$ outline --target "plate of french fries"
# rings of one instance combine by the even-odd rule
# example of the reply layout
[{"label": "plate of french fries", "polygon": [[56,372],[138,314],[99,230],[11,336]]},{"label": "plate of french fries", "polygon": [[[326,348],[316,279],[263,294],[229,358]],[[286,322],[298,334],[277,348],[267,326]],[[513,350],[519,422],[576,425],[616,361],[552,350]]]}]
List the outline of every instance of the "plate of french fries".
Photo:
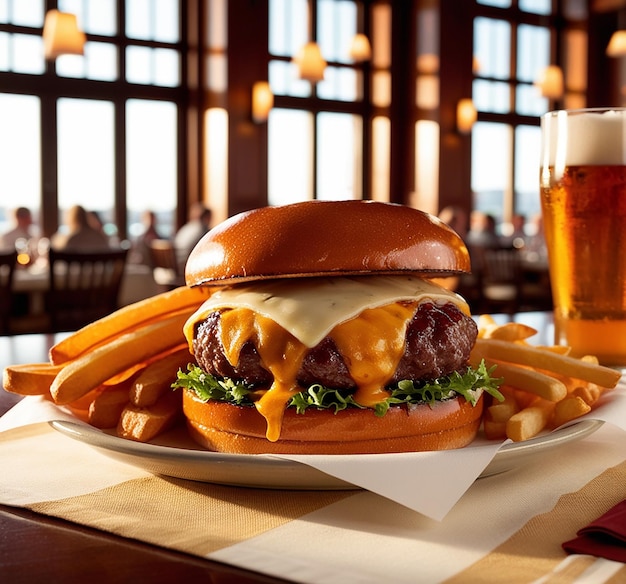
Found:
[{"label": "plate of french fries", "polygon": [[[158,474],[216,483],[263,487],[323,489],[355,487],[301,463],[264,455],[232,455],[209,452],[194,444],[186,432],[182,410],[181,392],[170,390],[177,372],[193,360],[182,331],[184,322],[207,297],[207,289],[181,287],[125,307],[69,335],[50,349],[49,362],[10,366],[3,371],[3,385],[6,390],[24,395],[40,395],[72,416],[75,421],[52,421],[52,427],[74,439],[82,441],[111,456]],[[535,346],[529,341],[538,331],[517,321],[498,325],[489,315],[477,319],[479,334],[469,359],[474,366],[484,360],[501,380],[502,401],[491,400],[486,403],[481,431],[476,445],[488,441],[506,441],[481,476],[486,476],[507,470],[540,453],[586,437],[602,424],[601,420],[580,419],[600,404],[604,394],[615,388],[621,377],[620,371],[601,366],[592,355],[574,359],[566,346]]]},{"label": "plate of french fries", "polygon": [[535,438],[543,432],[553,430],[567,425],[590,412],[600,401],[603,394],[615,388],[622,375],[618,370],[599,365],[597,357],[591,355],[575,358],[569,355],[569,347],[559,345],[545,346],[534,346],[527,340],[537,334],[536,330],[522,323],[510,322],[498,326],[492,317],[484,315],[478,318],[479,335],[470,357],[472,365],[484,360],[488,367],[495,366],[495,375],[503,380],[500,390],[504,397],[503,401],[496,401],[487,406],[483,420],[483,429],[486,439],[510,439],[516,444]]}]

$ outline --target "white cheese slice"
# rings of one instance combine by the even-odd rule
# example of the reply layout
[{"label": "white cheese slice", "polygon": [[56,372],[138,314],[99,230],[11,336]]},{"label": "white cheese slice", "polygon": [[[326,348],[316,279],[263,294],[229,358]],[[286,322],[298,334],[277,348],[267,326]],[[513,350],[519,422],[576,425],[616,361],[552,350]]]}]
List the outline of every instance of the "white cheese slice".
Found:
[{"label": "white cheese slice", "polygon": [[452,302],[469,315],[467,303],[458,295],[431,282],[413,276],[370,276],[366,277],[341,277],[271,280],[226,288],[218,288],[202,306],[190,317],[185,326],[185,334],[192,333],[194,324],[205,319],[210,312],[225,308],[248,308],[274,321],[292,334],[309,348],[316,346],[335,326],[356,316],[366,309],[378,307],[404,300],[420,302],[427,301],[442,303]]},{"label": "white cheese slice", "polygon": [[309,278],[285,280],[270,280],[216,290],[190,318],[185,326],[185,332],[192,334],[194,324],[206,318],[209,313],[225,308],[248,308],[273,320],[308,347],[315,347],[337,325],[358,315],[366,309],[382,306],[403,300],[412,300],[418,302],[430,301],[442,304],[448,302],[454,303],[463,311],[469,314],[467,303],[457,294],[426,280],[411,276],[370,276],[360,277]]}]

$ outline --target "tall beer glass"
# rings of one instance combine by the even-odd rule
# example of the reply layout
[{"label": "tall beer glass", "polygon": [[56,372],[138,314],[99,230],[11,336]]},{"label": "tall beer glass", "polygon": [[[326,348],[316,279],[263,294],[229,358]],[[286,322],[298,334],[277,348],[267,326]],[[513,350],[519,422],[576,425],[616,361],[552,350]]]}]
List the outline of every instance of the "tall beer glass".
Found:
[{"label": "tall beer glass", "polygon": [[574,356],[596,355],[602,364],[626,366],[626,108],[602,108],[548,112],[542,118],[541,199],[554,303],[555,343],[571,346]]}]

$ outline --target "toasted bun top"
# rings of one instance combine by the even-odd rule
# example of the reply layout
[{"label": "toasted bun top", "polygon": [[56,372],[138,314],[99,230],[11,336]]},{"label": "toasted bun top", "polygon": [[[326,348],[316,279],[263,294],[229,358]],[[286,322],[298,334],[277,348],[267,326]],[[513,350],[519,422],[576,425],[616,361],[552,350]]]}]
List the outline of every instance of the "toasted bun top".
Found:
[{"label": "toasted bun top", "polygon": [[233,216],[208,232],[190,254],[186,267],[186,281],[188,286],[228,284],[264,279],[335,275],[402,274],[414,273],[426,277],[438,277],[470,271],[469,253],[460,237],[436,217],[406,206],[381,202],[349,200],[345,201],[310,201],[283,206],[259,208]]}]

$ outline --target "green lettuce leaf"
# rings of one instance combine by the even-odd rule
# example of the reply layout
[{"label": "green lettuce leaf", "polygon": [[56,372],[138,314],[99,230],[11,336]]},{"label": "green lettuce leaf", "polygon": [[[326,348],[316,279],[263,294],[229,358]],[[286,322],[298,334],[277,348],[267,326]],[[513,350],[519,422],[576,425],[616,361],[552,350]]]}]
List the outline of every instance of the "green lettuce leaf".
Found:
[{"label": "green lettuce leaf", "polygon": [[[384,416],[390,406],[402,404],[428,404],[433,405],[438,401],[455,398],[460,394],[474,406],[484,391],[499,401],[504,399],[498,388],[503,380],[493,377],[494,367],[488,369],[483,360],[477,368],[467,367],[465,372],[452,374],[427,383],[415,383],[409,380],[400,381],[396,386],[389,389],[390,394],[387,399],[376,405],[375,411],[377,416]],[[242,405],[252,405],[259,395],[258,388],[228,379],[219,379],[206,373],[194,364],[189,364],[187,372],[179,370],[176,381],[172,384],[172,388],[186,388],[194,390],[199,398],[204,401],[213,400]],[[297,413],[304,413],[308,407],[334,410],[335,413],[350,407],[364,408],[355,402],[350,392],[325,387],[318,384],[314,384],[291,398],[287,406],[296,408]]]}]

